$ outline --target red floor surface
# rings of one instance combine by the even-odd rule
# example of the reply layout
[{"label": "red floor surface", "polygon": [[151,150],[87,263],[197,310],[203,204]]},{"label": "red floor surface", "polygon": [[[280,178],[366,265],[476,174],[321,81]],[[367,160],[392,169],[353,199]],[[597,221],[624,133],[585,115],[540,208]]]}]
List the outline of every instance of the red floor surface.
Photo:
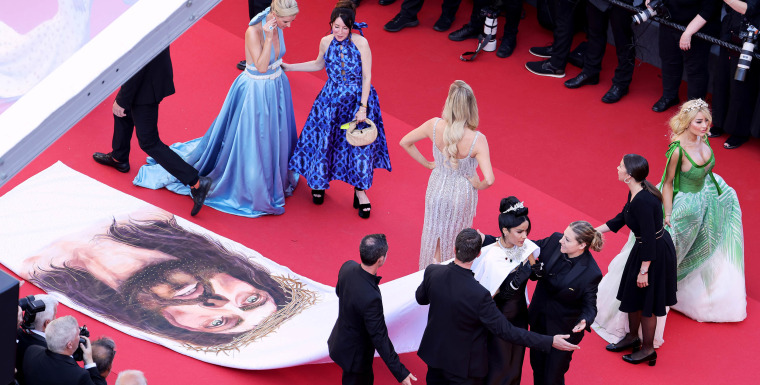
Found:
[{"label": "red floor surface", "polygon": [[[515,55],[505,60],[485,52],[472,64],[459,61],[459,54],[476,46],[473,40],[456,44],[431,28],[439,14],[440,0],[427,1],[420,15],[420,26],[392,34],[381,29],[398,11],[400,1],[386,7],[364,0],[357,17],[371,25],[365,32],[373,51],[373,82],[380,95],[394,172],[378,171],[369,194],[374,207],[371,220],[361,220],[351,208],[351,187],[336,181],[321,208],[311,204],[308,187],[302,181],[282,216],[244,219],[206,208],[191,221],[254,249],[297,272],[324,283],[334,284],[341,262],[358,256],[358,240],[371,231],[388,233],[391,259],[381,271],[385,282],[416,271],[424,205],[424,193],[429,172],[410,159],[396,144],[405,133],[441,111],[451,80],[463,79],[473,86],[479,102],[482,132],[488,137],[497,181],[492,188],[481,192],[475,226],[490,233],[496,232],[496,208],[500,198],[513,194],[526,201],[534,226],[533,239],[561,230],[572,220],[585,219],[596,225],[614,216],[625,202],[626,188],[616,180],[615,168],[623,154],[634,152],[649,158],[652,169],[651,182],[659,182],[668,141],[666,121],[675,110],[660,115],[649,110],[660,94],[659,70],[648,65],[637,66],[630,94],[617,104],[607,106],[599,101],[610,85],[615,55],[607,54],[601,84],[568,91],[559,79],[538,77],[526,72],[524,62],[535,59],[527,48],[551,42],[551,34],[537,26],[534,9],[526,5],[527,17],[522,23]],[[738,150],[728,151],[721,147],[724,137],[713,141],[717,163],[716,170],[738,193],[743,208],[746,243],[745,258],[748,293],[748,319],[739,324],[702,324],[671,312],[656,368],[630,366],[602,348],[606,343],[594,334],[586,335],[566,377],[569,384],[644,383],[755,383],[754,370],[760,336],[757,319],[760,265],[754,258],[760,245],[750,229],[760,227],[758,183],[747,171],[760,167],[760,146],[755,139]],[[237,72],[233,65],[243,57],[243,34],[247,20],[247,6],[244,0],[226,0],[171,45],[178,93],[162,102],[159,126],[166,144],[201,137],[215,117]],[[244,371],[219,367],[193,360],[148,342],[138,340],[63,307],[58,314],[73,314],[90,328],[93,336],[108,335],[116,340],[118,352],[113,370],[143,369],[151,384],[245,383],[250,384],[339,384],[340,370],[335,364],[312,365],[268,371]],[[126,176],[93,163],[92,151],[108,151],[112,130],[110,97],[0,190],[1,194],[58,160],[113,187],[189,219],[191,200],[164,190],[154,192],[130,184],[145,156],[133,141],[132,171]],[[328,24],[333,1],[300,1],[301,12],[285,36],[287,48],[286,62],[310,60],[316,56],[319,38],[330,31]],[[301,127],[326,75],[322,73],[290,73],[297,123]],[[594,256],[604,271],[627,237],[627,230],[607,236],[606,249]],[[425,365],[414,353],[401,355],[403,361],[424,384]],[[396,383],[380,360],[375,360],[376,384]],[[464,1],[454,28],[466,22],[472,3]],[[526,361],[522,383],[532,384],[530,367]],[[36,287],[24,285],[22,295],[40,293]],[[568,66],[568,79],[581,70]],[[419,147],[430,156],[428,142]]]}]

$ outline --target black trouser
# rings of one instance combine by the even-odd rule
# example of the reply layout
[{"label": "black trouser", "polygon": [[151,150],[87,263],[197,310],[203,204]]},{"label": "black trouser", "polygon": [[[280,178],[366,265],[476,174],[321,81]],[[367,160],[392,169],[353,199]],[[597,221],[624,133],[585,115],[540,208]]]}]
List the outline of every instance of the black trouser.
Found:
[{"label": "black trouser", "polygon": [[578,0],[555,0],[555,28],[553,32],[554,40],[552,44],[552,55],[550,62],[555,68],[562,69],[566,67],[567,61],[571,48],[574,32],[574,10],[578,4]]},{"label": "black trouser", "polygon": [[612,6],[604,12],[589,2],[586,7],[586,11],[588,23],[588,42],[584,57],[583,72],[592,75],[600,74],[602,62],[607,45],[607,36],[608,24],[611,25],[618,61],[612,83],[622,88],[628,88],[632,79],[635,63],[635,55],[634,36],[631,24],[631,16],[629,12],[620,7]]},{"label": "black trouser", "polygon": [[[572,358],[573,351],[562,351],[552,348],[549,353],[545,353],[537,349],[530,349],[530,361],[533,372],[534,385],[564,385],[564,375],[569,369]],[[547,327],[544,319],[539,317],[535,324],[531,324],[531,331],[541,334],[549,335],[566,334],[571,334],[567,341],[575,345],[579,344],[583,337],[584,332],[574,333],[568,333],[566,328],[562,329],[555,326]],[[551,317],[551,315],[545,315],[542,317]]]},{"label": "black trouser", "polygon": [[272,0],[248,0],[248,7],[249,19],[251,19],[259,13],[271,5]]},{"label": "black trouser", "polygon": [[[518,27],[521,19],[523,0],[503,0],[501,11],[503,11],[505,16],[505,23],[503,27],[497,27],[503,29],[503,36],[508,37],[514,40],[518,32]],[[483,29],[485,18],[481,16],[481,11],[486,7],[493,3],[493,0],[473,0],[473,8],[469,24],[477,30]]]},{"label": "black trouser", "polygon": [[[424,0],[403,0],[400,13],[403,19],[417,19],[417,15],[423,6]],[[442,7],[442,15],[452,20],[454,19],[459,6],[462,0],[443,0]]]},{"label": "black trouser", "polygon": [[481,385],[483,382],[483,378],[473,378],[461,377],[442,369],[435,368],[428,366],[428,371],[426,377],[426,385]]},{"label": "black trouser", "polygon": [[739,53],[721,47],[717,69],[714,75],[713,100],[713,122],[716,128],[720,128],[733,136],[748,138],[751,133],[751,126],[758,96],[760,77],[760,66],[753,60],[745,80],[741,82],[734,79],[737,66]]},{"label": "black trouser", "polygon": [[354,373],[343,371],[342,378],[342,385],[373,385],[374,381],[374,375],[372,369],[370,368],[369,372],[358,373]]},{"label": "black trouser", "polygon": [[118,162],[129,162],[130,144],[133,132],[136,131],[137,138],[141,149],[183,184],[192,186],[199,181],[198,172],[160,140],[157,126],[159,103],[145,105],[133,105],[126,113],[126,117],[118,117],[114,115],[114,133],[112,143],[112,157]]},{"label": "black trouser", "polygon": [[670,98],[677,98],[680,84],[685,71],[688,84],[687,99],[706,98],[709,76],[708,65],[711,43],[696,37],[691,37],[691,49],[684,51],[680,49],[679,44],[682,32],[672,28],[661,26],[659,30],[659,54],[661,61],[663,92],[663,97]]}]

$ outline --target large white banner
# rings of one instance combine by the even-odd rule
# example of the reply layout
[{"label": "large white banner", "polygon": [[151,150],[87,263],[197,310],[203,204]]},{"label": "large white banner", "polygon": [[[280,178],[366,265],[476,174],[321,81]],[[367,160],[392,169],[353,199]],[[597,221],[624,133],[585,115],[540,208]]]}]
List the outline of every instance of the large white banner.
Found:
[{"label": "large white banner", "polygon": [[[58,298],[62,303],[130,335],[160,344],[180,353],[212,364],[245,369],[268,369],[329,361],[327,340],[338,314],[338,301],[333,288],[304,277],[248,248],[138,199],[116,190],[73,170],[59,162],[24,182],[0,198],[0,242],[3,246],[0,262],[20,276]],[[390,337],[399,353],[417,351],[427,320],[427,307],[416,304],[414,294],[422,279],[421,271],[380,285]],[[503,267],[503,256],[489,257],[488,248],[472,267],[478,279],[486,272],[489,290],[493,293],[513,266]]]}]

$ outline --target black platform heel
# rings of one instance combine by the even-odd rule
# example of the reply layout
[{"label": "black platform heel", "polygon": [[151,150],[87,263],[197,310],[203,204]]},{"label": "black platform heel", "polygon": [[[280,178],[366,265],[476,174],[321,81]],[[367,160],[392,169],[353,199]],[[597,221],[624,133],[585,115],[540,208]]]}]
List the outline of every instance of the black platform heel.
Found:
[{"label": "black platform heel", "polygon": [[652,353],[646,356],[639,359],[633,359],[631,354],[627,354],[622,357],[624,361],[633,364],[639,364],[648,361],[648,365],[651,366],[656,366],[657,354],[656,352],[652,352]]},{"label": "black platform heel", "polygon": [[319,205],[323,204],[325,196],[325,190],[322,190],[312,189],[312,199],[314,204]]},{"label": "black platform heel", "polygon": [[357,194],[358,191],[365,191],[355,187],[355,191],[353,203],[353,207],[358,210],[358,214],[360,218],[367,219],[370,217],[371,209],[371,203],[364,204],[360,204]]}]

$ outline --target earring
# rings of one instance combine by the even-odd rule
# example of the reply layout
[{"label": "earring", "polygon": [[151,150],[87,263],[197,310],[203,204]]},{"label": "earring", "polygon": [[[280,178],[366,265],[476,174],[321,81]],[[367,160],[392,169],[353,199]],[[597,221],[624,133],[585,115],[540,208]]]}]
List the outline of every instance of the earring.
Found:
[{"label": "earring", "polygon": [[633,177],[629,176],[625,178],[623,182],[627,184],[629,183],[631,178]]}]

